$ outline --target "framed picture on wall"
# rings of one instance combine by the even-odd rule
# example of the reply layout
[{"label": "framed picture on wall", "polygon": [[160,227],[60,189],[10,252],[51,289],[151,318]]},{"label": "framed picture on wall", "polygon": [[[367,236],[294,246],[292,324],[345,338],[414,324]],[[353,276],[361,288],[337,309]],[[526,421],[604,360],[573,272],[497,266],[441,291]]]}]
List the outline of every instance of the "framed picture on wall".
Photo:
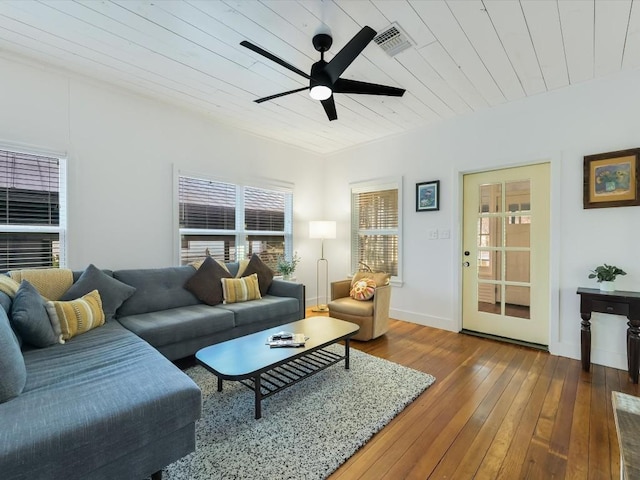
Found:
[{"label": "framed picture on wall", "polygon": [[439,179],[434,181],[416,183],[416,211],[435,211],[439,210]]},{"label": "framed picture on wall", "polygon": [[583,209],[640,205],[640,197],[639,166],[640,148],[634,149],[584,156]]}]

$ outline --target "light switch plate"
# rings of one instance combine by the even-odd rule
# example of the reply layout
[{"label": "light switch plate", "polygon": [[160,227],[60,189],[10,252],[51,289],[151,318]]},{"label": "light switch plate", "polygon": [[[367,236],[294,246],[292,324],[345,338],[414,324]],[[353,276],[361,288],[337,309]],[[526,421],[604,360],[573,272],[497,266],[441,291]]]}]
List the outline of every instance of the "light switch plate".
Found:
[{"label": "light switch plate", "polygon": [[438,231],[439,237],[441,239],[449,239],[450,237],[450,230],[448,229],[442,229]]},{"label": "light switch plate", "polygon": [[436,229],[430,229],[428,230],[428,234],[427,236],[429,240],[434,240],[438,239],[438,230]]}]

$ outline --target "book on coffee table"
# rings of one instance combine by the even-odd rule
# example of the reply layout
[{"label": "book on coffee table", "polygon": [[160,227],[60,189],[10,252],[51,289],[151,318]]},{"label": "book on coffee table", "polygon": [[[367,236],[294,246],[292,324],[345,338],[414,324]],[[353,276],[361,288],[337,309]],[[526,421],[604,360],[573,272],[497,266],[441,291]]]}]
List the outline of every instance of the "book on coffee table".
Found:
[{"label": "book on coffee table", "polygon": [[272,348],[287,347],[303,347],[308,339],[305,335],[301,333],[291,334],[284,334],[280,333],[268,337],[266,344]]}]

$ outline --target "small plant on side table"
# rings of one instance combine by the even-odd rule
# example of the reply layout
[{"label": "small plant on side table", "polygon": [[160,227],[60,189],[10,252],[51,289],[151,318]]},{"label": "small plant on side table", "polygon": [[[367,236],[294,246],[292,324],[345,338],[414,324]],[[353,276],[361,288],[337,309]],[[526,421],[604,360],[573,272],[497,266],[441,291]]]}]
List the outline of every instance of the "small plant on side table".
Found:
[{"label": "small plant on side table", "polygon": [[589,279],[597,278],[597,282],[600,283],[600,289],[604,291],[614,291],[613,283],[617,276],[622,276],[626,275],[626,272],[616,266],[604,264],[595,268],[592,272],[588,277]]},{"label": "small plant on side table", "polygon": [[290,262],[283,257],[279,257],[276,267],[278,273],[282,274],[284,279],[286,280],[290,279],[291,276],[295,270],[300,259],[295,251]]}]

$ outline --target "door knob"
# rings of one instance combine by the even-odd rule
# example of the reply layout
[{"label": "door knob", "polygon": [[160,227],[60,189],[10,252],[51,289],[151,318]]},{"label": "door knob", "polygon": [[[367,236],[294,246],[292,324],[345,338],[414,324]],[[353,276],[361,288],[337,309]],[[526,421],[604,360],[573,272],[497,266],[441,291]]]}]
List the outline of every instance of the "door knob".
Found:
[{"label": "door knob", "polygon": [[463,261],[463,265],[464,267],[468,267],[470,266],[470,262],[466,261],[464,263]]}]

